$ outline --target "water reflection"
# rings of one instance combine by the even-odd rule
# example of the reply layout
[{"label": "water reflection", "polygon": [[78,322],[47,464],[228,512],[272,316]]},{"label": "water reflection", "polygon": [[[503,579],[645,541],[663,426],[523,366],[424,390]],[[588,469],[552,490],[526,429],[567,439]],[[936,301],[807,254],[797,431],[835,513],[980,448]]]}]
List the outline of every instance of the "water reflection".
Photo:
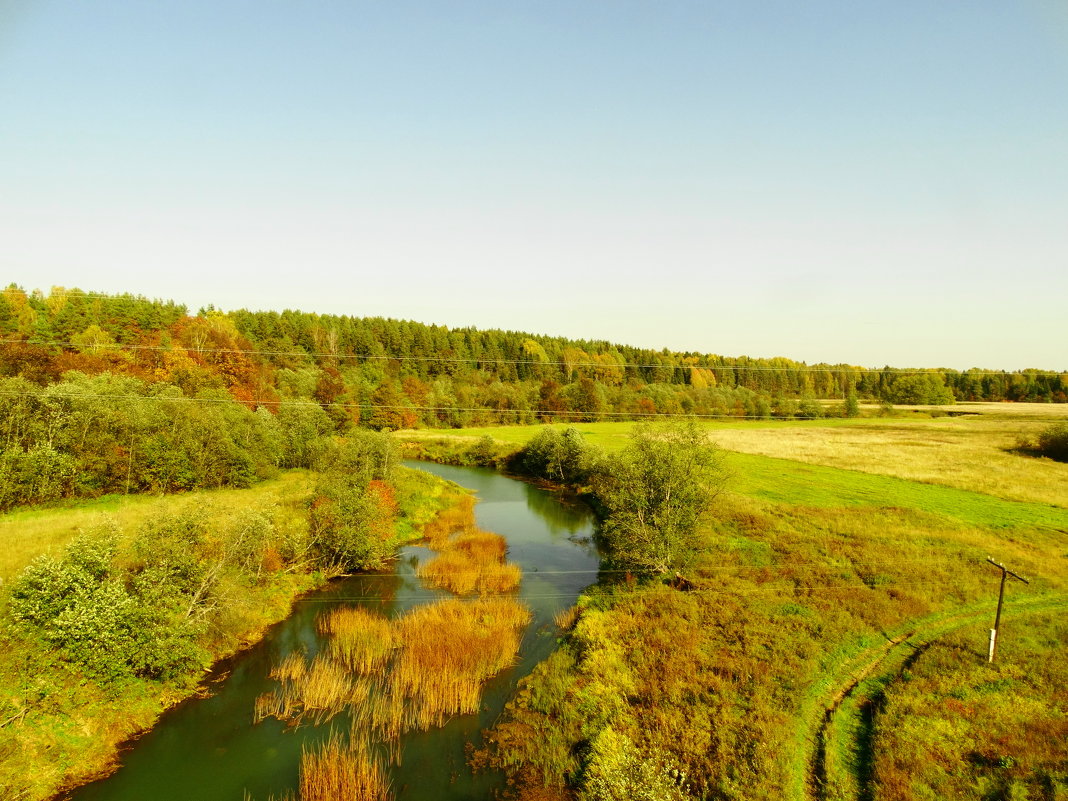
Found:
[{"label": "water reflection", "polygon": [[554,537],[572,537],[580,532],[586,531],[592,524],[592,515],[586,507],[575,501],[559,498],[535,486],[525,484],[527,508],[541,519]]}]

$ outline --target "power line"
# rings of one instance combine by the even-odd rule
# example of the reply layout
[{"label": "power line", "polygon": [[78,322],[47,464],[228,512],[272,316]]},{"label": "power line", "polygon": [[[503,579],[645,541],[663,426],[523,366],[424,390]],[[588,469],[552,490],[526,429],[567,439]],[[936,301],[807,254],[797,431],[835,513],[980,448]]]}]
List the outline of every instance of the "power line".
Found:
[{"label": "power line", "polygon": [[[1068,376],[1066,372],[1034,370],[1019,370],[1015,371],[970,369],[962,371],[945,368],[872,368],[849,365],[827,365],[823,366],[800,364],[785,366],[734,364],[640,363],[613,361],[609,362],[494,358],[482,356],[455,357],[439,356],[363,355],[337,352],[293,351],[254,349],[196,347],[182,344],[180,348],[188,352],[239,355],[282,356],[317,360],[328,359],[344,360],[421,362],[430,363],[544,366],[572,368],[583,367],[606,369],[666,369],[771,373],[856,373],[880,375],[920,375],[929,373],[977,376],[1001,376],[1024,375],[1035,377],[1057,377]],[[172,346],[112,343],[102,343],[91,346],[95,349],[173,352],[177,349]],[[1,344],[78,348],[86,345],[62,340],[0,339]]]},{"label": "power line", "polygon": [[[39,392],[18,392],[0,389],[0,397],[19,397],[34,398],[45,402],[55,400],[106,400],[120,402],[157,401],[163,403],[191,403],[273,407],[287,406],[291,408],[329,408],[452,413],[487,413],[512,416],[525,415],[545,417],[596,418],[613,418],[623,421],[639,418],[664,419],[739,420],[759,420],[773,422],[816,420],[821,418],[780,418],[770,415],[747,415],[704,413],[622,411],[595,411],[544,409],[507,409],[488,407],[432,406],[397,404],[376,404],[368,402],[321,403],[305,399],[242,399],[231,396],[224,398],[212,398],[166,395],[129,395],[94,393],[47,394],[47,388]],[[578,423],[598,421],[578,420]],[[440,429],[424,429],[429,432]]]},{"label": "power line", "polygon": [[143,400],[165,402],[250,405],[268,407],[286,405],[290,407],[328,407],[348,409],[443,412],[448,413],[491,413],[503,415],[524,415],[562,417],[608,417],[626,420],[637,418],[689,419],[762,420],[775,421],[771,416],[718,414],[653,412],[631,412],[528,409],[497,409],[490,407],[468,407],[397,405],[356,402],[321,404],[313,400],[275,399],[200,398],[196,397],[159,395],[129,395],[86,393],[78,393],[46,395],[42,393],[5,391],[0,391],[0,396],[13,397],[32,397],[43,401],[65,399],[111,400],[119,402],[135,402]]},{"label": "power line", "polygon": [[[959,581],[946,579],[937,581],[887,583],[875,585],[862,584],[822,585],[764,584],[751,588],[729,587],[701,587],[685,591],[686,594],[749,596],[767,594],[778,594],[791,591],[822,592],[889,590],[907,587],[944,587],[959,586]],[[298,598],[294,603],[377,602],[385,604],[394,603],[397,599],[376,595],[347,595],[343,596],[326,596],[319,598]],[[468,596],[472,598],[485,597],[512,597],[519,601],[538,600],[558,600],[575,599],[584,592],[588,587],[575,592],[543,593],[528,595],[503,593],[490,596]],[[406,600],[417,601],[429,601],[456,598],[444,590],[437,593],[430,591],[406,596]],[[664,593],[666,587],[659,585],[654,587],[630,589],[623,598]]]},{"label": "power line", "polygon": [[[923,564],[933,569],[958,567],[960,562],[978,564],[982,561],[976,557],[963,557],[957,561],[932,565],[930,557],[911,559],[895,559],[886,561],[833,563],[813,561],[794,561],[765,566],[757,565],[725,565],[700,567],[699,573],[704,574],[711,571],[762,571],[770,569],[781,571],[788,568],[816,568],[839,569],[847,567],[854,568],[870,568],[893,567],[906,564]],[[544,570],[527,568],[523,570],[523,577],[554,575],[637,575],[638,571],[632,569],[610,568],[593,568],[574,570]],[[349,574],[348,578],[381,579],[418,577],[416,572],[372,572]],[[469,571],[455,571],[460,573],[469,572],[477,572],[478,568],[473,568]],[[410,542],[407,546],[418,546],[419,542]]]}]

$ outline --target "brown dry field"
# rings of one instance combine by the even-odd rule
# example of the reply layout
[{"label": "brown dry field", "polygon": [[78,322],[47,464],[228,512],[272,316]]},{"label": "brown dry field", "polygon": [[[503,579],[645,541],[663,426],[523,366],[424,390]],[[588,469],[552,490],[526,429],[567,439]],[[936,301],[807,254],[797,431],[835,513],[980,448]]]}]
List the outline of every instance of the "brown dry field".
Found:
[{"label": "brown dry field", "polygon": [[1033,440],[1037,433],[1052,423],[1068,419],[1068,405],[986,403],[939,407],[908,407],[912,409],[974,413],[967,416],[924,418],[869,418],[842,425],[843,421],[830,419],[800,426],[712,428],[710,438],[725,449],[908,479],[980,492],[1005,499],[1045,503],[1068,508],[1068,464],[1032,457],[1015,450],[1021,437]]}]

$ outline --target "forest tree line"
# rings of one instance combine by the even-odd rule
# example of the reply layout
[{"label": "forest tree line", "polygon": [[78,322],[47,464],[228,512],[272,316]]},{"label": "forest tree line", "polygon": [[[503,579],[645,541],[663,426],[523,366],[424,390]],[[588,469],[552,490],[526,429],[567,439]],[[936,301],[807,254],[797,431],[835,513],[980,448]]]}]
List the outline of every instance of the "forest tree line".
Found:
[{"label": "forest tree line", "polygon": [[[58,288],[29,292],[13,285],[0,292],[0,414],[5,462],[23,473],[50,448],[75,460],[96,460],[95,491],[180,488],[245,482],[274,466],[304,466],[316,436],[357,426],[376,429],[649,418],[658,414],[782,418],[856,414],[858,401],[900,404],[942,404],[959,400],[1068,402],[1068,373],[882,369],[641,349],[599,341],[575,340],[509,331],[446,327],[398,320],[303,313],[201,310],[195,316],[180,304],[129,295],[102,295]],[[68,482],[61,459],[47,481]]]}]

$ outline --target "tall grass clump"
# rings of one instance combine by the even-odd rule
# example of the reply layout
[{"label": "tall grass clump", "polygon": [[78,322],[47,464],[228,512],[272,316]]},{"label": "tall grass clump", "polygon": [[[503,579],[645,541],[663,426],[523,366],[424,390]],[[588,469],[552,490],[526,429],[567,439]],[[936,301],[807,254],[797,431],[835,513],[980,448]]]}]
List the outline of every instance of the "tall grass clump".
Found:
[{"label": "tall grass clump", "polygon": [[429,548],[439,550],[453,534],[464,534],[474,532],[476,528],[474,513],[475,500],[470,494],[461,498],[453,505],[443,510],[434,518],[423,527],[423,535]]},{"label": "tall grass clump", "polygon": [[388,774],[380,761],[375,759],[368,744],[358,739],[343,740],[335,734],[317,751],[305,751],[302,757],[300,783],[300,801],[385,801],[391,797]]},{"label": "tall grass clump", "polygon": [[473,513],[473,499],[468,497],[447,515],[439,516],[440,523],[427,537],[428,547],[439,552],[437,556],[420,566],[417,574],[426,584],[460,595],[504,593],[515,589],[521,581],[521,570],[517,565],[505,563],[507,544],[504,538],[497,534],[476,529]]},{"label": "tall grass clump", "polygon": [[319,634],[328,637],[328,653],[336,660],[355,673],[366,675],[380,670],[388,660],[396,644],[394,634],[388,619],[361,607],[339,607],[319,617],[316,627]]},{"label": "tall grass clump", "polygon": [[304,748],[301,761],[299,789],[298,794],[288,793],[277,801],[389,801],[392,797],[388,772],[380,759],[375,756],[369,743],[363,740],[350,737],[347,741],[335,732],[318,748],[313,750]]},{"label": "tall grass clump", "polygon": [[309,662],[301,654],[290,654],[270,675],[281,683],[276,691],[262,695],[256,700],[254,718],[257,722],[270,716],[297,722],[309,716],[317,723],[323,722],[366,697],[369,691],[368,685],[350,672],[345,665],[328,656],[317,656]]},{"label": "tall grass clump", "polygon": [[425,583],[438,588],[445,589],[458,595],[468,595],[476,593],[482,595],[507,592],[516,588],[521,581],[521,570],[518,565],[496,561],[481,561],[464,552],[450,549],[443,552],[418,568],[418,575]]},{"label": "tall grass clump", "polygon": [[395,661],[389,679],[392,690],[408,699],[408,723],[411,728],[426,729],[433,725],[441,725],[454,714],[475,713],[478,709],[482,683],[513,662],[518,651],[522,630],[530,620],[530,611],[512,598],[484,598],[471,602],[449,599],[414,609],[399,621],[403,645]]}]

